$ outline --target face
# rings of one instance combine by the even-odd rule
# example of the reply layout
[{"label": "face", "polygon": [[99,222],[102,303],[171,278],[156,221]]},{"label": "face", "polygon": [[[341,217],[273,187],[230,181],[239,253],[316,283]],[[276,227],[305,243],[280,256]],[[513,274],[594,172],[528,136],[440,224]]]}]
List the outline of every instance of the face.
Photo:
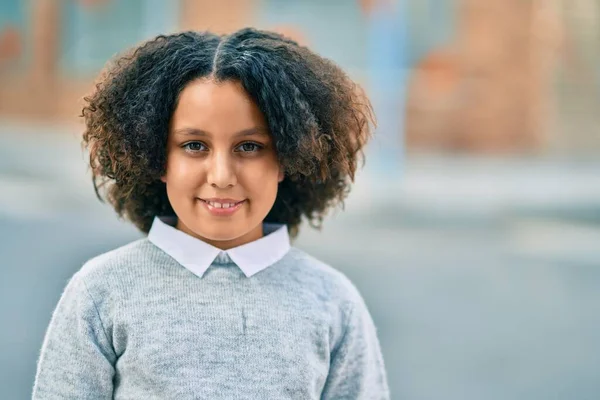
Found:
[{"label": "face", "polygon": [[262,237],[262,223],[275,202],[279,182],[283,180],[283,172],[277,159],[276,152],[263,114],[238,82],[228,81],[217,83],[207,78],[190,82],[181,92],[169,129],[166,172],[162,179],[166,184],[168,198],[178,218],[177,228],[219,248],[226,249],[247,243]]}]

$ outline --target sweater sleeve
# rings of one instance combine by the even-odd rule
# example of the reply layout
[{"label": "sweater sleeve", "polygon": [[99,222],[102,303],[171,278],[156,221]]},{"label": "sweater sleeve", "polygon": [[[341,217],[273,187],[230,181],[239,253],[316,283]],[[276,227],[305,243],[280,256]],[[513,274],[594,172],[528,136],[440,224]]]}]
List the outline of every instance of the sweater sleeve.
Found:
[{"label": "sweater sleeve", "polygon": [[322,394],[321,400],[339,399],[354,400],[388,400],[390,396],[386,373],[383,358],[374,323],[363,298],[358,295],[358,300],[349,312],[346,328],[338,345],[332,350],[330,369]]},{"label": "sweater sleeve", "polygon": [[32,398],[36,400],[49,399],[113,399],[113,389],[114,364],[117,358],[106,333],[94,302],[81,276],[77,272],[67,284],[53,313],[44,338],[38,361]]}]

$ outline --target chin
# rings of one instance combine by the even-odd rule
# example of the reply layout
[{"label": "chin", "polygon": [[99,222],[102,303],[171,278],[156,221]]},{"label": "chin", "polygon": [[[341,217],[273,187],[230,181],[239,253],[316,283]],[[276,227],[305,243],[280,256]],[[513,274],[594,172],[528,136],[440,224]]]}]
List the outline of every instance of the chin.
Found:
[{"label": "chin", "polygon": [[251,235],[252,237],[253,228],[249,221],[228,221],[223,219],[219,220],[205,219],[195,219],[189,224],[183,224],[184,230],[193,236],[208,242],[234,242],[245,241],[245,238],[251,241],[251,237],[246,238],[246,236]]},{"label": "chin", "polygon": [[236,239],[245,234],[229,227],[225,226],[217,227],[219,226],[213,226],[212,229],[204,229],[194,230],[197,236],[212,241],[231,241]]}]

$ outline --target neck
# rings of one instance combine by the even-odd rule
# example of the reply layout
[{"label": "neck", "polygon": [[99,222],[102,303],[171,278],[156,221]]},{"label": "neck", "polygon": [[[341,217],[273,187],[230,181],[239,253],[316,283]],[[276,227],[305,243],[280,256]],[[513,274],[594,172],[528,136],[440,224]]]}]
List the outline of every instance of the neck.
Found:
[{"label": "neck", "polygon": [[217,240],[204,237],[196,233],[190,229],[178,219],[175,228],[189,235],[197,238],[213,246],[222,250],[226,250],[241,246],[259,239],[264,236],[262,223],[255,228],[243,235],[236,238],[221,240]]}]

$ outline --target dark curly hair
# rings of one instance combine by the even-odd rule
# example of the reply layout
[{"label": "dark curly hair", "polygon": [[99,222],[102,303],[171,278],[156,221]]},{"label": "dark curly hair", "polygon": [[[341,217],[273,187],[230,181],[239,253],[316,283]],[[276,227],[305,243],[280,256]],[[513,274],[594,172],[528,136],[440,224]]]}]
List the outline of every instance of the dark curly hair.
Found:
[{"label": "dark curly hair", "polygon": [[246,28],[228,35],[218,35],[208,32],[188,32],[158,36],[108,63],[91,95],[84,98],[86,103],[81,114],[85,121],[83,147],[88,150],[95,191],[100,200],[106,199],[120,216],[131,221],[142,231],[148,233],[154,216],[175,215],[167,197],[166,186],[160,179],[166,169],[166,146],[170,121],[181,91],[190,81],[203,77],[210,77],[217,81],[235,80],[240,82],[265,116],[279,161],[284,168],[286,178],[280,183],[276,200],[264,222],[287,223],[291,235],[296,236],[303,215],[313,227],[319,228],[328,209],[344,200],[354,179],[358,159],[363,156],[363,147],[371,135],[374,119],[371,105],[363,90],[348,77],[338,66],[286,37],[272,32]]}]

